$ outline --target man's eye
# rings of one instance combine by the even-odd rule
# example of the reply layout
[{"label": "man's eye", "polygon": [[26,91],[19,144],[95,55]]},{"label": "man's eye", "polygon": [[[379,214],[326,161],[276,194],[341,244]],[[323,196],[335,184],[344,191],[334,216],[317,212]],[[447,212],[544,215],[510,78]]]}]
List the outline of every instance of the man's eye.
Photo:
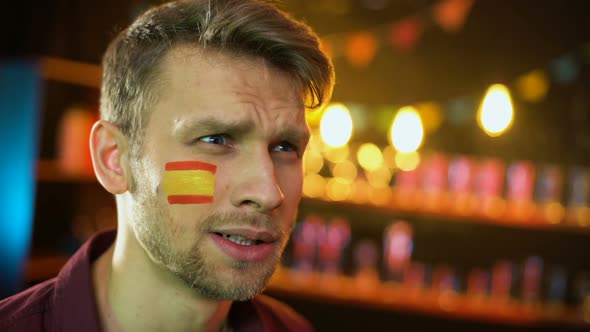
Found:
[{"label": "man's eye", "polygon": [[212,135],[200,137],[198,140],[204,142],[217,145],[224,145],[228,144],[228,139],[225,135],[219,134],[215,134],[217,135]]},{"label": "man's eye", "polygon": [[273,148],[273,151],[282,152],[294,152],[298,154],[299,154],[299,148],[295,145],[291,143],[287,142],[282,142],[278,144]]}]

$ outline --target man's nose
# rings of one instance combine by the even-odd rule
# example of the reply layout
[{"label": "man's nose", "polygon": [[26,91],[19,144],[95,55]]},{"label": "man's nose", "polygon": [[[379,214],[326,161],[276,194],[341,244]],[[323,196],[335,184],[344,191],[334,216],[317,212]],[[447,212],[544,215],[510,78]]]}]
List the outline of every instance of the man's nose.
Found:
[{"label": "man's nose", "polygon": [[284,197],[277,179],[275,169],[275,165],[268,151],[261,152],[244,157],[240,162],[240,172],[236,172],[235,186],[232,195],[232,204],[237,207],[252,209],[260,213],[265,213],[273,210],[279,207],[284,201]]}]

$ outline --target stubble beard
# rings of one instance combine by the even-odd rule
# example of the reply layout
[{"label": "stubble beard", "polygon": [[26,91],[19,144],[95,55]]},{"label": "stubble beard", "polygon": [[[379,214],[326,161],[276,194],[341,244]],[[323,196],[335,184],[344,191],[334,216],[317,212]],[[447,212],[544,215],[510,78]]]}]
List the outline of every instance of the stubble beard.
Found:
[{"label": "stubble beard", "polygon": [[[285,247],[291,228],[283,229],[267,215],[248,215],[240,213],[213,213],[202,219],[198,220],[195,227],[187,229],[174,220],[169,213],[168,206],[157,199],[156,195],[138,185],[134,194],[135,203],[133,225],[136,236],[141,245],[155,263],[159,266],[170,272],[200,296],[217,300],[230,300],[243,301],[251,298],[263,291],[279,263],[281,255]],[[260,262],[252,262],[221,259],[215,259],[219,254],[211,255],[211,246],[205,246],[209,232],[228,226],[250,226],[270,230],[280,235],[280,245],[276,246],[270,258]],[[189,249],[178,248],[174,243],[188,235],[193,243]]]}]

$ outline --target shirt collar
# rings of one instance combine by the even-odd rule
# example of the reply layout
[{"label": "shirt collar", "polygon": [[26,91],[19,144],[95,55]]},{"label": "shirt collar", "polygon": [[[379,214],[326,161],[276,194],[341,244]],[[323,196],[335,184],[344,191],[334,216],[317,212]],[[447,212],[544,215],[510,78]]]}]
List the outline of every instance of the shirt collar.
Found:
[{"label": "shirt collar", "polygon": [[98,314],[93,286],[91,268],[92,263],[106,251],[114,242],[116,235],[115,229],[101,232],[95,234],[84,244],[80,248],[68,261],[65,266],[61,269],[57,277],[54,303],[56,308],[55,325],[61,332],[75,332],[79,331],[96,332],[100,332],[99,325]]}]

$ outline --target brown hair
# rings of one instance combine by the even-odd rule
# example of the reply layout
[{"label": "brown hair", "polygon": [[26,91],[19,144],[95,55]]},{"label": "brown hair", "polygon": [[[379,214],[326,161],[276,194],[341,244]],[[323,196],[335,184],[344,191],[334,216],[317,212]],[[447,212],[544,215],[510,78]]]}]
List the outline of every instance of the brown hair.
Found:
[{"label": "brown hair", "polygon": [[309,109],[317,108],[330,99],[334,81],[334,71],[331,62],[320,49],[318,38],[308,26],[293,19],[270,3],[253,0],[190,0],[170,2],[148,10],[111,42],[103,58],[103,77],[101,93],[101,118],[117,125],[130,141],[133,150],[142,145],[143,133],[149,118],[149,108],[156,100],[158,66],[173,47],[183,43],[205,49],[209,48],[237,55],[247,55],[260,57],[291,76],[304,87]]}]

